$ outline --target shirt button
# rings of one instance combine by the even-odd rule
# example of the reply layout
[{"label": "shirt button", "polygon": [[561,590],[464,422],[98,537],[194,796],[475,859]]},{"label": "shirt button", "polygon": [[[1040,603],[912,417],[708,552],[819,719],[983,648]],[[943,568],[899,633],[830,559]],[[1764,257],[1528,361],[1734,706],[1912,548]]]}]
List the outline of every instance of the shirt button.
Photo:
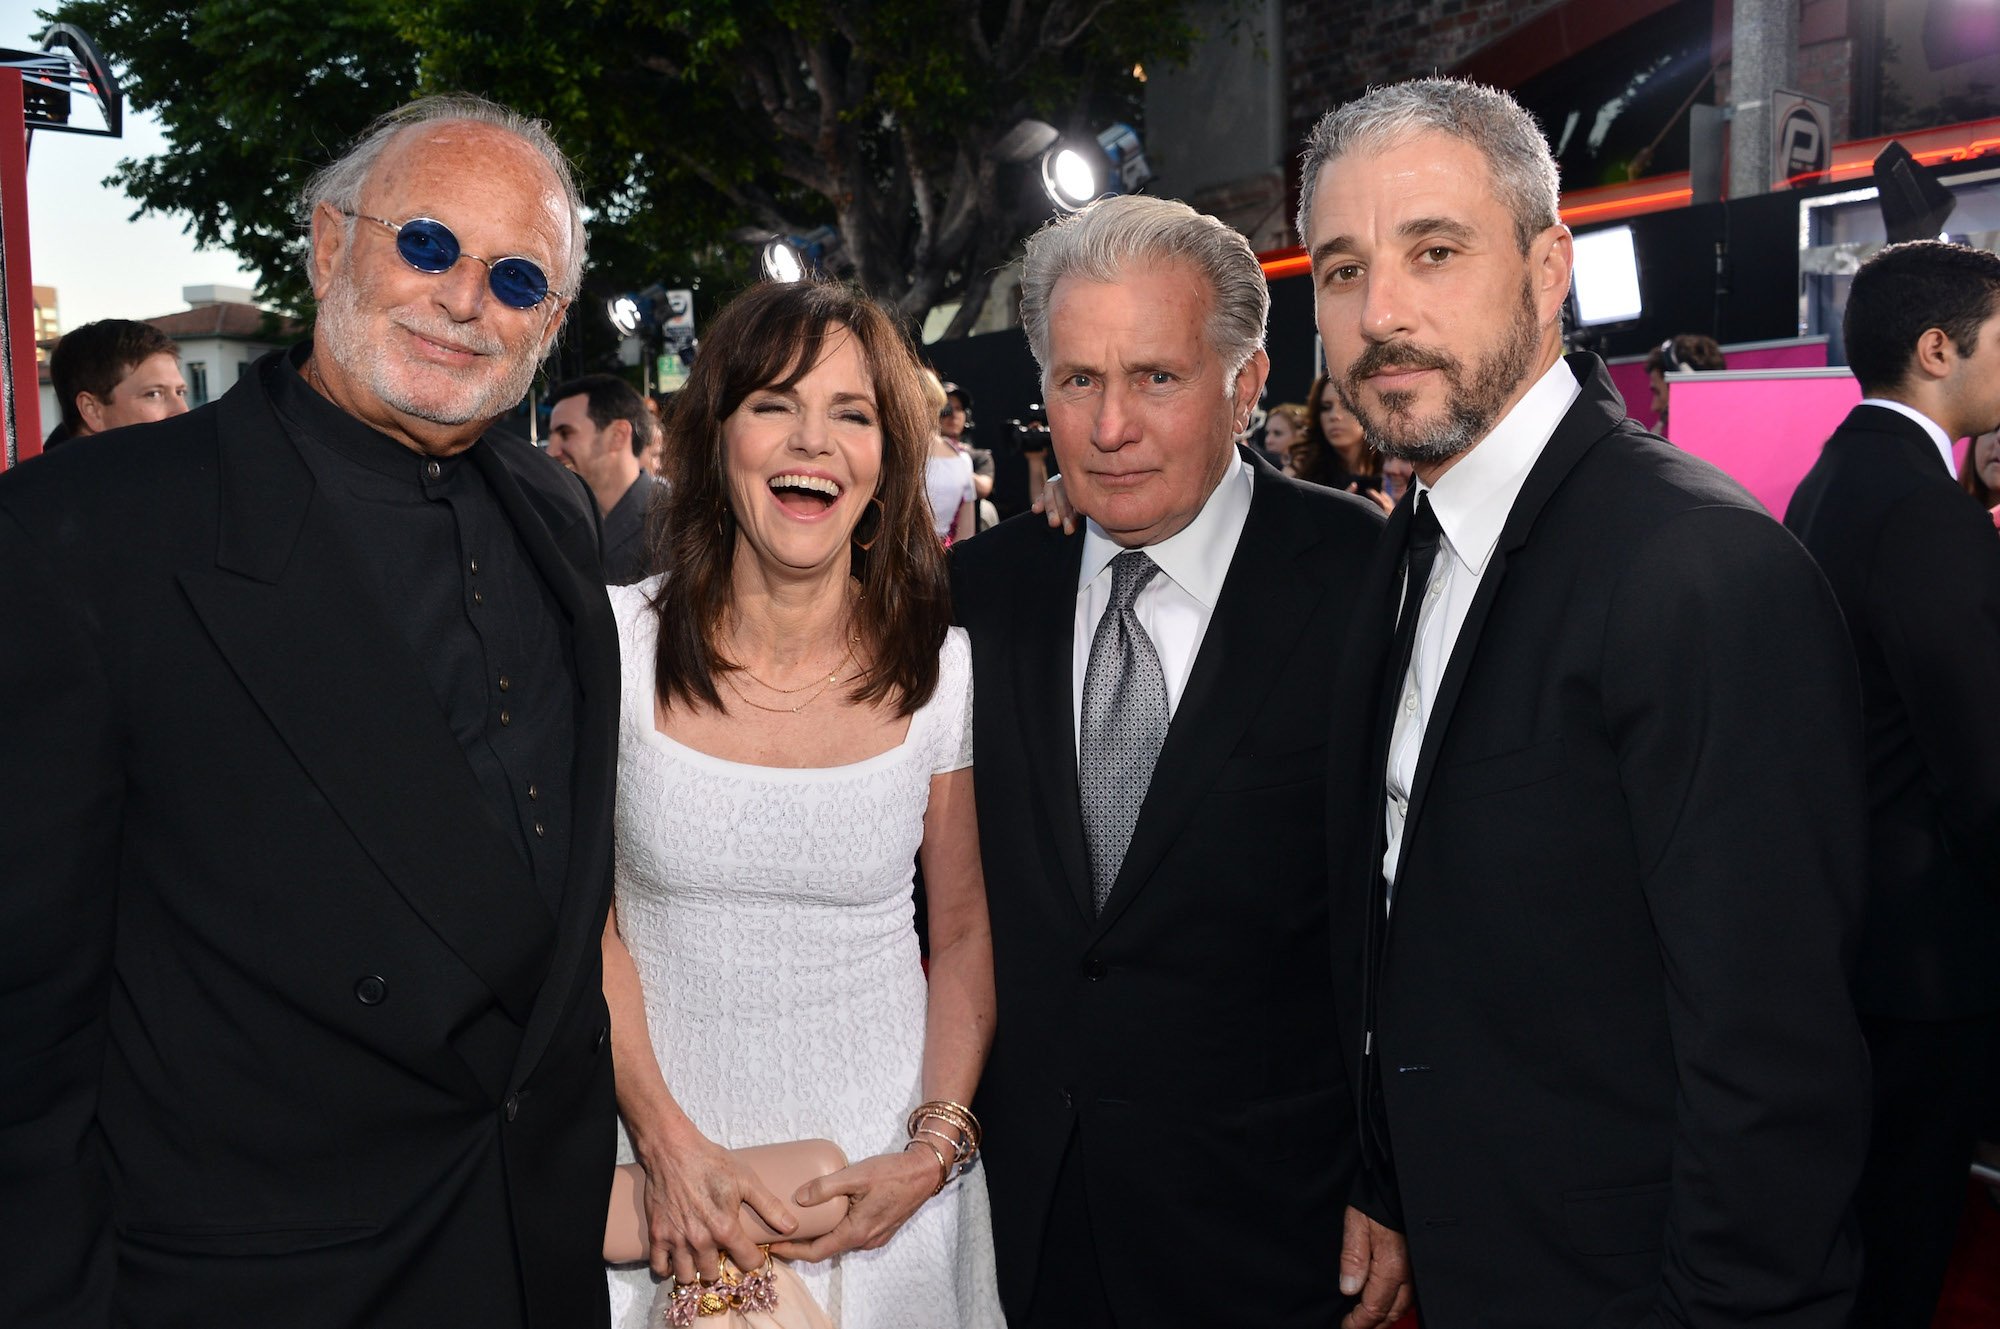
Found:
[{"label": "shirt button", "polygon": [[528,787],[528,797],[532,800],[537,800],[539,796],[538,784],[531,783]]},{"label": "shirt button", "polygon": [[475,605],[483,603],[483,595],[479,590],[473,590],[471,598]]},{"label": "shirt button", "polygon": [[472,575],[477,575],[479,571],[479,564],[475,557],[474,559],[469,560],[469,570]]},{"label": "shirt button", "polygon": [[441,475],[441,466],[439,462],[433,459],[427,462],[425,468],[426,477],[435,480]]},{"label": "shirt button", "polygon": [[508,726],[511,722],[511,716],[508,710],[502,709],[499,714],[499,721],[502,726]]},{"label": "shirt button", "polygon": [[545,838],[545,828],[543,822],[537,821],[534,824],[534,831],[538,838]]},{"label": "shirt button", "polygon": [[1410,713],[1415,713],[1418,707],[1418,699],[1414,691],[1406,692],[1404,700],[1404,709]]},{"label": "shirt button", "polygon": [[503,692],[510,690],[510,680],[507,675],[501,674],[498,679],[498,689]]}]

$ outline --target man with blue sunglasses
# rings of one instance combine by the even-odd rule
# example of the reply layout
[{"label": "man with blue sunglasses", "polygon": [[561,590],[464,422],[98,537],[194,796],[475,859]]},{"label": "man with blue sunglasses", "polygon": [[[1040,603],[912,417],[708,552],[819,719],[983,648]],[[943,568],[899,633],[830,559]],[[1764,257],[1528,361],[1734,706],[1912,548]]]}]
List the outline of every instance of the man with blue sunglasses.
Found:
[{"label": "man with blue sunglasses", "polygon": [[0,1324],[27,1327],[192,1324],[563,1329],[607,1322],[600,1244],[613,1161],[613,1093],[598,945],[608,908],[618,657],[599,559],[600,516],[584,484],[534,448],[485,429],[519,401],[558,332],[584,262],[580,201],[563,156],[539,125],[474,97],[422,99],[377,123],[301,199],[319,315],[312,341],[258,362],[216,404],[0,475],[0,764],[34,790],[0,802],[6,888],[0,891]]}]

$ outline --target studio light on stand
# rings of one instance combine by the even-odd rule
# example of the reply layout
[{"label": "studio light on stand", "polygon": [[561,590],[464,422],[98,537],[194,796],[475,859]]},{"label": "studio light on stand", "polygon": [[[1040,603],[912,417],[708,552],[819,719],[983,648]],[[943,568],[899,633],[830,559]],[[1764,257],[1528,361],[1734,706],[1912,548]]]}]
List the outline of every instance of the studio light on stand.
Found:
[{"label": "studio light on stand", "polygon": [[787,237],[772,237],[763,247],[761,254],[761,266],[766,278],[783,283],[800,281],[806,273],[805,261],[798,247]]},{"label": "studio light on stand", "polygon": [[607,315],[612,326],[623,337],[636,336],[642,321],[642,312],[638,297],[632,294],[622,294],[611,298],[607,302]]},{"label": "studio light on stand", "polygon": [[1054,205],[1062,211],[1075,211],[1108,194],[1135,194],[1154,178],[1137,132],[1128,124],[1116,123],[1107,127],[1092,139],[1066,140],[1048,123],[1030,119],[1017,123],[992,149],[996,158],[1016,165],[1037,161],[1042,188]]}]

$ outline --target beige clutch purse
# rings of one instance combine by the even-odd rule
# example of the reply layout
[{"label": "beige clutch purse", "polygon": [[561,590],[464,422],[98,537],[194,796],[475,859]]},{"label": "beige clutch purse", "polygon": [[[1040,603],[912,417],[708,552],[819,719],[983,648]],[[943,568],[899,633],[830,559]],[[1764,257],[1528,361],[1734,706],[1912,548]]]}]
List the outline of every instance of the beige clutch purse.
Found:
[{"label": "beige clutch purse", "polygon": [[[782,1240],[811,1240],[830,1232],[846,1215],[849,1199],[841,1194],[814,1206],[798,1206],[791,1197],[807,1182],[845,1168],[849,1162],[840,1147],[828,1139],[808,1139],[738,1149],[730,1152],[754,1171],[762,1183],[788,1206],[799,1223],[796,1231],[782,1236],[770,1229],[748,1204],[743,1206],[743,1223],[750,1240],[761,1246]],[[606,1263],[636,1263],[648,1259],[649,1246],[643,1196],[644,1175],[637,1163],[615,1167],[603,1252]]]}]

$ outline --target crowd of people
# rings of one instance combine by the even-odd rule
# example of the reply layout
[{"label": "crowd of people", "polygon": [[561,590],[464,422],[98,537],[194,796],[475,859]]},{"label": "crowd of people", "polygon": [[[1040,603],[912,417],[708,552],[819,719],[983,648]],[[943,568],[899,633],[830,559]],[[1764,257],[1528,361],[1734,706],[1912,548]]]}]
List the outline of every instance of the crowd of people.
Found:
[{"label": "crowd of people", "polygon": [[[1049,223],[1026,242],[1020,312],[1044,398],[1020,476],[983,475],[965,431],[971,403],[864,294],[826,282],[760,283],[727,304],[665,413],[608,375],[557,387],[546,451],[489,426],[523,397],[579,290],[587,231],[570,168],[542,125],[469,95],[421,98],[373,126],[304,191],[317,326],[193,413],[173,392],[170,347],[119,341],[108,372],[59,379],[72,441],[0,478],[0,761],[33,791],[0,806],[11,877],[0,897],[0,1321],[10,1325],[583,1326],[1104,1329],[1186,1324],[1374,1328],[1418,1308],[1425,1326],[1923,1326],[1938,1295],[1975,1139],[2000,1097],[2000,733],[1982,694],[2000,671],[2000,541],[1981,506],[2000,477],[2000,257],[1935,241],[1886,248],[1854,276],[1845,339],[1865,393],[1779,523],[1733,481],[1630,421],[1601,361],[1561,340],[1573,252],[1547,142],[1505,93],[1436,77],[1379,88],[1326,114],[1306,143],[1299,211],[1326,365],[1305,403],[1260,409],[1269,290],[1245,237],[1178,201],[1114,196]],[[1048,520],[979,511],[1047,476]],[[1979,434],[1960,485],[1951,440]]]}]

